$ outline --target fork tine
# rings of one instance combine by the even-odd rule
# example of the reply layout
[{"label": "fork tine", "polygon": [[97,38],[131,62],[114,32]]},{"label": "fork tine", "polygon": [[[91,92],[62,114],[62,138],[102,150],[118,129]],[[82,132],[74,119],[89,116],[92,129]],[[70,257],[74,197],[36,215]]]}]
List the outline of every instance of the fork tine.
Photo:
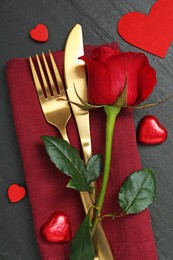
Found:
[{"label": "fork tine", "polygon": [[45,66],[49,81],[53,95],[53,96],[57,97],[55,96],[58,96],[57,90],[56,89],[55,84],[50,71],[46,58],[43,52],[42,53],[43,61]]},{"label": "fork tine", "polygon": [[35,85],[35,86],[37,90],[38,96],[41,102],[42,101],[45,99],[45,98],[40,82],[38,77],[37,74],[34,64],[30,55],[29,60],[31,69]]},{"label": "fork tine", "polygon": [[51,51],[49,49],[49,54],[52,65],[54,72],[58,87],[60,94],[66,93],[65,92],[65,90],[60,76],[59,71],[55,62],[55,60],[53,56]]},{"label": "fork tine", "polygon": [[51,96],[50,90],[45,76],[41,63],[38,55],[36,53],[36,57],[40,73],[43,83],[45,90],[46,96],[49,97]]}]

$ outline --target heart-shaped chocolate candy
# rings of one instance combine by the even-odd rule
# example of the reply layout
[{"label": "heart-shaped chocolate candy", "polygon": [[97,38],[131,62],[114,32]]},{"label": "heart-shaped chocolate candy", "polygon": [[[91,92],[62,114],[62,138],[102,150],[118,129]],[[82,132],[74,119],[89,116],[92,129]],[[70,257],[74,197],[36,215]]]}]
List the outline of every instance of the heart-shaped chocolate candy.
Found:
[{"label": "heart-shaped chocolate candy", "polygon": [[150,145],[163,143],[167,138],[168,133],[167,132],[166,128],[162,125],[156,117],[152,115],[147,115],[140,121],[138,129],[138,134],[137,138],[140,143]]},{"label": "heart-shaped chocolate candy", "polygon": [[58,212],[55,212],[50,216],[48,220],[41,228],[41,233],[45,240],[52,243],[65,243],[70,241],[71,239],[71,229],[70,222],[68,217],[65,213],[61,211],[56,211]]}]

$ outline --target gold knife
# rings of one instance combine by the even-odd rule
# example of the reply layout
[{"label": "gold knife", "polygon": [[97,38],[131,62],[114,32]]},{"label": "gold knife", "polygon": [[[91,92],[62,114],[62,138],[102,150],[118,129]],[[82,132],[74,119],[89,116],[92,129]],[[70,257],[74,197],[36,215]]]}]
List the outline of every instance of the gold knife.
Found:
[{"label": "gold knife", "polygon": [[[80,103],[80,101],[76,94],[76,90],[81,99],[87,100],[87,86],[85,69],[85,65],[83,61],[77,58],[84,54],[83,47],[83,39],[81,26],[78,23],[72,30],[68,36],[65,48],[64,61],[64,67],[65,71],[64,71],[66,87],[68,99],[73,102]],[[83,110],[74,104],[70,103],[77,126],[81,143],[85,164],[88,160],[91,156],[92,152],[90,137],[89,114],[87,110]],[[90,197],[88,198],[88,193],[81,193],[85,211],[88,212],[88,209],[92,206],[95,201],[91,201]],[[86,196],[86,198],[83,197]],[[90,201],[90,203],[87,202]]]},{"label": "gold knife", "polygon": [[[69,100],[77,103],[81,103],[75,92],[75,87],[78,94],[83,100],[87,100],[87,90],[86,86],[87,86],[85,69],[85,65],[83,61],[78,59],[78,58],[84,54],[83,47],[83,39],[81,26],[78,23],[72,30],[68,36],[65,48],[64,66],[65,68],[65,78],[67,93]],[[86,163],[92,155],[90,137],[89,116],[88,111],[81,110],[80,108],[73,104],[71,106],[76,122],[78,129],[82,147],[83,147],[84,159]]]},{"label": "gold knife", "polygon": [[[73,102],[80,103],[80,102],[76,94],[76,91],[83,100],[87,100],[87,85],[85,65],[84,61],[77,59],[84,54],[82,29],[80,25],[77,23],[70,33],[67,39],[65,48],[64,65],[64,73],[67,93],[69,100]],[[70,103],[76,122],[79,134],[85,162],[86,164],[92,153],[90,133],[89,116],[89,112],[81,109],[77,106],[71,103]],[[98,258],[96,259],[103,260],[113,260],[112,253],[108,242],[102,227],[100,223],[99,223],[93,238],[94,240]],[[94,204],[88,192],[80,192],[85,211],[87,213],[89,208]]]}]

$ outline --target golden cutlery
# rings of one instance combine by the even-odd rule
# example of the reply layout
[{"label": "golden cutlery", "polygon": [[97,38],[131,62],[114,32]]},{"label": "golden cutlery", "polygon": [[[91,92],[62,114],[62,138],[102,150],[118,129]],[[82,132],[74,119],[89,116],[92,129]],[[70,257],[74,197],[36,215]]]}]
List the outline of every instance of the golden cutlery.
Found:
[{"label": "golden cutlery", "polygon": [[[69,100],[77,103],[81,103],[79,99],[76,94],[76,91],[83,100],[87,100],[87,86],[86,77],[85,66],[83,61],[78,59],[79,57],[83,55],[83,39],[81,27],[78,23],[70,33],[67,39],[65,47],[64,58],[64,72],[66,87],[67,95]],[[72,103],[70,103],[77,126],[81,144],[83,151],[83,157],[86,164],[89,158],[90,158],[92,154],[91,141],[90,133],[89,114],[88,110],[83,110],[78,107]],[[93,192],[94,196],[91,196],[92,202],[94,205],[95,203],[96,184],[94,182],[94,190]],[[89,208],[85,208],[85,210],[87,213]]]},{"label": "golden cutlery", "polygon": [[[68,103],[66,100],[66,95],[64,87],[59,73],[52,55],[50,52],[50,57],[54,71],[57,83],[57,87],[56,87],[47,62],[44,53],[42,53],[42,57],[49,81],[49,83],[48,83],[42,66],[38,55],[36,55],[36,58],[38,66],[43,83],[43,87],[42,87],[33,62],[31,57],[29,57],[30,64],[34,81],[37,92],[42,110],[45,117],[48,123],[53,125],[58,128],[63,138],[67,141],[69,141],[67,136],[66,127],[67,123],[69,120],[71,116],[71,111]],[[58,101],[58,98],[62,98],[60,99]],[[44,86],[44,91],[43,89]]]},{"label": "golden cutlery", "polygon": [[[64,56],[64,72],[66,85],[66,89],[69,100],[77,103],[81,103],[79,99],[76,94],[76,91],[83,100],[87,100],[87,85],[85,67],[84,62],[78,58],[84,54],[83,47],[83,39],[81,26],[78,23],[72,30],[69,35],[66,42]],[[78,130],[83,151],[84,160],[87,164],[88,159],[91,157],[92,153],[90,136],[89,113],[87,110],[82,110],[77,106],[71,103],[71,107],[75,118]]]},{"label": "golden cutlery", "polygon": [[[84,55],[83,44],[83,38],[81,25],[77,24],[72,30],[68,36],[65,48],[64,65],[64,70],[66,86],[67,93],[69,100],[73,102],[80,103],[80,101],[76,94],[76,91],[83,100],[87,100],[87,85],[85,65],[83,61],[77,58]],[[92,154],[91,143],[90,131],[89,118],[89,112],[85,110],[85,111],[81,109],[77,106],[71,103],[70,103],[76,122],[81,142],[82,147],[83,149],[84,159],[86,163]],[[112,253],[108,242],[100,222],[93,237],[94,240],[98,258],[96,259],[105,260],[113,260]],[[93,205],[95,202],[95,198],[92,196]],[[89,208],[85,208],[86,213]]]},{"label": "golden cutlery", "polygon": [[[59,72],[52,54],[49,50],[50,60],[53,68],[55,79],[56,77],[57,84],[55,84],[52,76],[46,59],[44,53],[42,53],[43,62],[44,64],[44,68],[41,63],[40,59],[38,55],[36,57],[38,67],[43,84],[40,83],[39,77],[37,74],[35,66],[31,57],[29,57],[30,65],[35,85],[38,96],[43,113],[47,122],[53,125],[58,128],[62,135],[65,140],[69,141],[67,135],[66,130],[66,126],[71,114],[69,102],[67,101],[67,97]],[[93,205],[90,196],[88,192],[80,192],[80,193],[84,208],[88,213],[88,209]],[[46,70],[47,76],[44,74],[44,69]],[[48,76],[49,83],[46,81]]]}]

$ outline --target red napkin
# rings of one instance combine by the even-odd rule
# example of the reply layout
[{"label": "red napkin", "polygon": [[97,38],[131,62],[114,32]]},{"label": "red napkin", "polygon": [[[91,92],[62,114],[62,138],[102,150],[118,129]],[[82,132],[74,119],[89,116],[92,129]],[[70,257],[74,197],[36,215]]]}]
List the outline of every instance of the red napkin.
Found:
[{"label": "red napkin", "polygon": [[[65,260],[69,259],[69,244],[51,244],[43,240],[40,232],[40,228],[54,211],[60,210],[64,212],[69,216],[72,228],[73,236],[84,217],[83,208],[78,191],[66,188],[68,177],[58,171],[49,159],[42,142],[39,136],[46,135],[56,136],[60,137],[58,130],[47,123],[43,115],[37,96],[31,73],[28,59],[15,59],[7,62],[7,79],[16,130],[24,168],[26,182],[32,210],[36,238],[42,259],[49,260]],[[156,248],[150,220],[149,211],[146,210],[141,213],[112,220],[107,218],[103,222],[103,226],[116,260],[144,260],[148,259],[153,260],[157,259],[156,252]],[[117,205],[117,198],[120,187],[125,179],[132,171],[140,169],[141,165],[136,140],[136,134],[131,110],[123,109],[119,115],[116,123],[112,157],[112,163],[108,189],[104,206],[104,211],[108,213],[115,212]],[[102,109],[91,110],[91,134],[92,138],[93,154],[100,153],[104,155],[105,115]],[[68,133],[71,144],[81,152],[80,143],[76,126],[73,118],[71,118],[67,128]],[[54,56],[58,65],[60,72],[63,78],[63,52],[55,52]],[[93,47],[87,46],[86,51],[90,52]]]}]

